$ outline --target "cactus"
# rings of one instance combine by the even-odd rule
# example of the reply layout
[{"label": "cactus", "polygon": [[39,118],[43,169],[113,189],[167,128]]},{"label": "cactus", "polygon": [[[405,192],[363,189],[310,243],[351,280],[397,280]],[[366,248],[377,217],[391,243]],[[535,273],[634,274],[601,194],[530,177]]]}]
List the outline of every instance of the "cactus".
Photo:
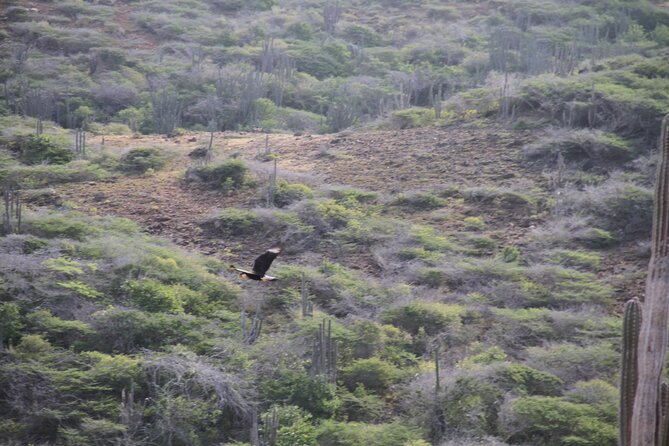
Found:
[{"label": "cactus", "polygon": [[660,387],[660,398],[658,418],[660,420],[660,424],[658,430],[659,439],[658,444],[661,446],[669,446],[669,387],[666,382],[663,382]]},{"label": "cactus", "polygon": [[9,182],[5,182],[2,187],[1,192],[4,203],[4,208],[2,224],[2,231],[4,236],[15,232],[19,234],[21,230],[22,208],[22,203],[20,197],[20,192],[15,184]]},{"label": "cactus", "polygon": [[267,207],[271,207],[275,205],[275,201],[277,186],[277,160],[278,159],[274,158],[273,171],[269,175],[268,184]]},{"label": "cactus", "polygon": [[319,326],[319,332],[318,339],[314,340],[312,359],[311,376],[325,376],[330,384],[336,385],[337,374],[336,373],[337,351],[337,343],[332,338],[331,320],[327,320],[327,331],[325,319]]},{"label": "cactus", "polygon": [[279,425],[279,418],[275,407],[273,407],[271,413],[267,413],[265,417],[262,436],[260,438],[260,442],[261,446],[275,446],[277,439],[277,433]]},{"label": "cactus", "polygon": [[302,314],[303,318],[309,317],[313,317],[313,305],[308,299],[308,289],[306,281],[305,275],[306,274],[302,273],[301,278],[301,289],[300,287],[301,295],[301,302]]},{"label": "cactus", "polygon": [[81,129],[77,129],[75,133],[75,153],[78,158],[84,158],[86,154],[86,135],[85,131]]},{"label": "cactus", "polygon": [[620,426],[620,446],[627,446],[630,441],[630,425],[632,412],[636,390],[638,368],[637,359],[638,351],[639,333],[641,321],[641,306],[639,300],[635,298],[628,301],[624,307],[622,346],[621,377],[620,392],[620,406],[619,410]]},{"label": "cactus", "polygon": [[[625,446],[656,446],[663,440],[661,433],[664,429],[664,420],[661,413],[660,394],[660,383],[668,344],[667,327],[669,323],[669,114],[663,119],[660,143],[660,162],[658,166],[654,205],[651,253],[643,309],[644,315],[640,327],[636,362],[637,366],[634,400],[631,417],[621,419],[621,444]],[[627,405],[623,410],[629,411],[630,403],[626,401]]]},{"label": "cactus", "polygon": [[256,316],[252,318],[251,323],[251,330],[247,334],[246,323],[247,318],[246,313],[246,306],[244,302],[242,304],[241,319],[240,323],[241,329],[241,333],[242,341],[247,344],[253,344],[261,334],[262,324],[262,320],[260,317],[260,308],[258,307],[256,311]]}]

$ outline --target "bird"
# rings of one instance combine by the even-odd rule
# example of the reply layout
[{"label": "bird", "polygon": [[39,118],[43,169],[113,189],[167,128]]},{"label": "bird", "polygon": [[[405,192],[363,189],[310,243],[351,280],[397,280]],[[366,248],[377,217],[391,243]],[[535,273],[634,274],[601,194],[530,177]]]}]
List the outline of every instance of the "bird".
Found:
[{"label": "bird", "polygon": [[231,268],[239,272],[240,272],[240,278],[252,280],[265,281],[273,281],[278,279],[276,277],[265,275],[274,260],[282,250],[281,246],[277,246],[269,249],[255,259],[252,270],[250,271],[238,268],[233,265],[230,265]]}]

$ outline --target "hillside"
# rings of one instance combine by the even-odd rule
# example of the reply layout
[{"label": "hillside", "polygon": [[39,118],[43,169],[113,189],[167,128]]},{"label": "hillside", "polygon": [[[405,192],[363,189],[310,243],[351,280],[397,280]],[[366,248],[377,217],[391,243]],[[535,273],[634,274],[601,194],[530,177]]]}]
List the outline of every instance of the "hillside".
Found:
[{"label": "hillside", "polygon": [[[669,110],[669,9],[660,2],[603,0],[565,3],[555,1],[303,0],[112,1],[14,2],[2,12],[0,51],[4,54],[0,98],[0,176],[4,200],[0,260],[0,445],[125,445],[400,446],[616,445],[617,417],[622,302],[643,295],[647,264],[659,121]],[[269,270],[278,282],[242,281],[228,266],[250,267],[256,256],[280,241],[285,248]]]}]

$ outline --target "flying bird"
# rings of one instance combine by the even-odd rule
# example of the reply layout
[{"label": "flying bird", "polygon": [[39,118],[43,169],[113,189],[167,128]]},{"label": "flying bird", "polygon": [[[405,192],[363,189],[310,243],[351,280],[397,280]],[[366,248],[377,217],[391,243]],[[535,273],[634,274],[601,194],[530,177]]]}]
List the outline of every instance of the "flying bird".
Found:
[{"label": "flying bird", "polygon": [[254,261],[252,271],[250,271],[238,268],[233,265],[229,266],[239,272],[241,278],[246,279],[262,281],[272,281],[277,280],[276,277],[265,275],[275,258],[278,256],[282,249],[281,247],[274,247],[267,250]]}]

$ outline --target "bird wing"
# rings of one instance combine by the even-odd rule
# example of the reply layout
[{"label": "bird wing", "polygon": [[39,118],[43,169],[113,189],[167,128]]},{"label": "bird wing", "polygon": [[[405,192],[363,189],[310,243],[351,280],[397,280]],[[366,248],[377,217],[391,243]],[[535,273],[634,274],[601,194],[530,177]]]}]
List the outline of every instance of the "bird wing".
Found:
[{"label": "bird wing", "polygon": [[254,262],[253,269],[254,273],[259,275],[264,276],[266,272],[270,267],[272,263],[281,251],[281,248],[275,247],[268,250],[257,258]]},{"label": "bird wing", "polygon": [[233,265],[230,265],[230,268],[242,273],[250,274],[254,274],[254,272],[243,269],[238,268]]}]

